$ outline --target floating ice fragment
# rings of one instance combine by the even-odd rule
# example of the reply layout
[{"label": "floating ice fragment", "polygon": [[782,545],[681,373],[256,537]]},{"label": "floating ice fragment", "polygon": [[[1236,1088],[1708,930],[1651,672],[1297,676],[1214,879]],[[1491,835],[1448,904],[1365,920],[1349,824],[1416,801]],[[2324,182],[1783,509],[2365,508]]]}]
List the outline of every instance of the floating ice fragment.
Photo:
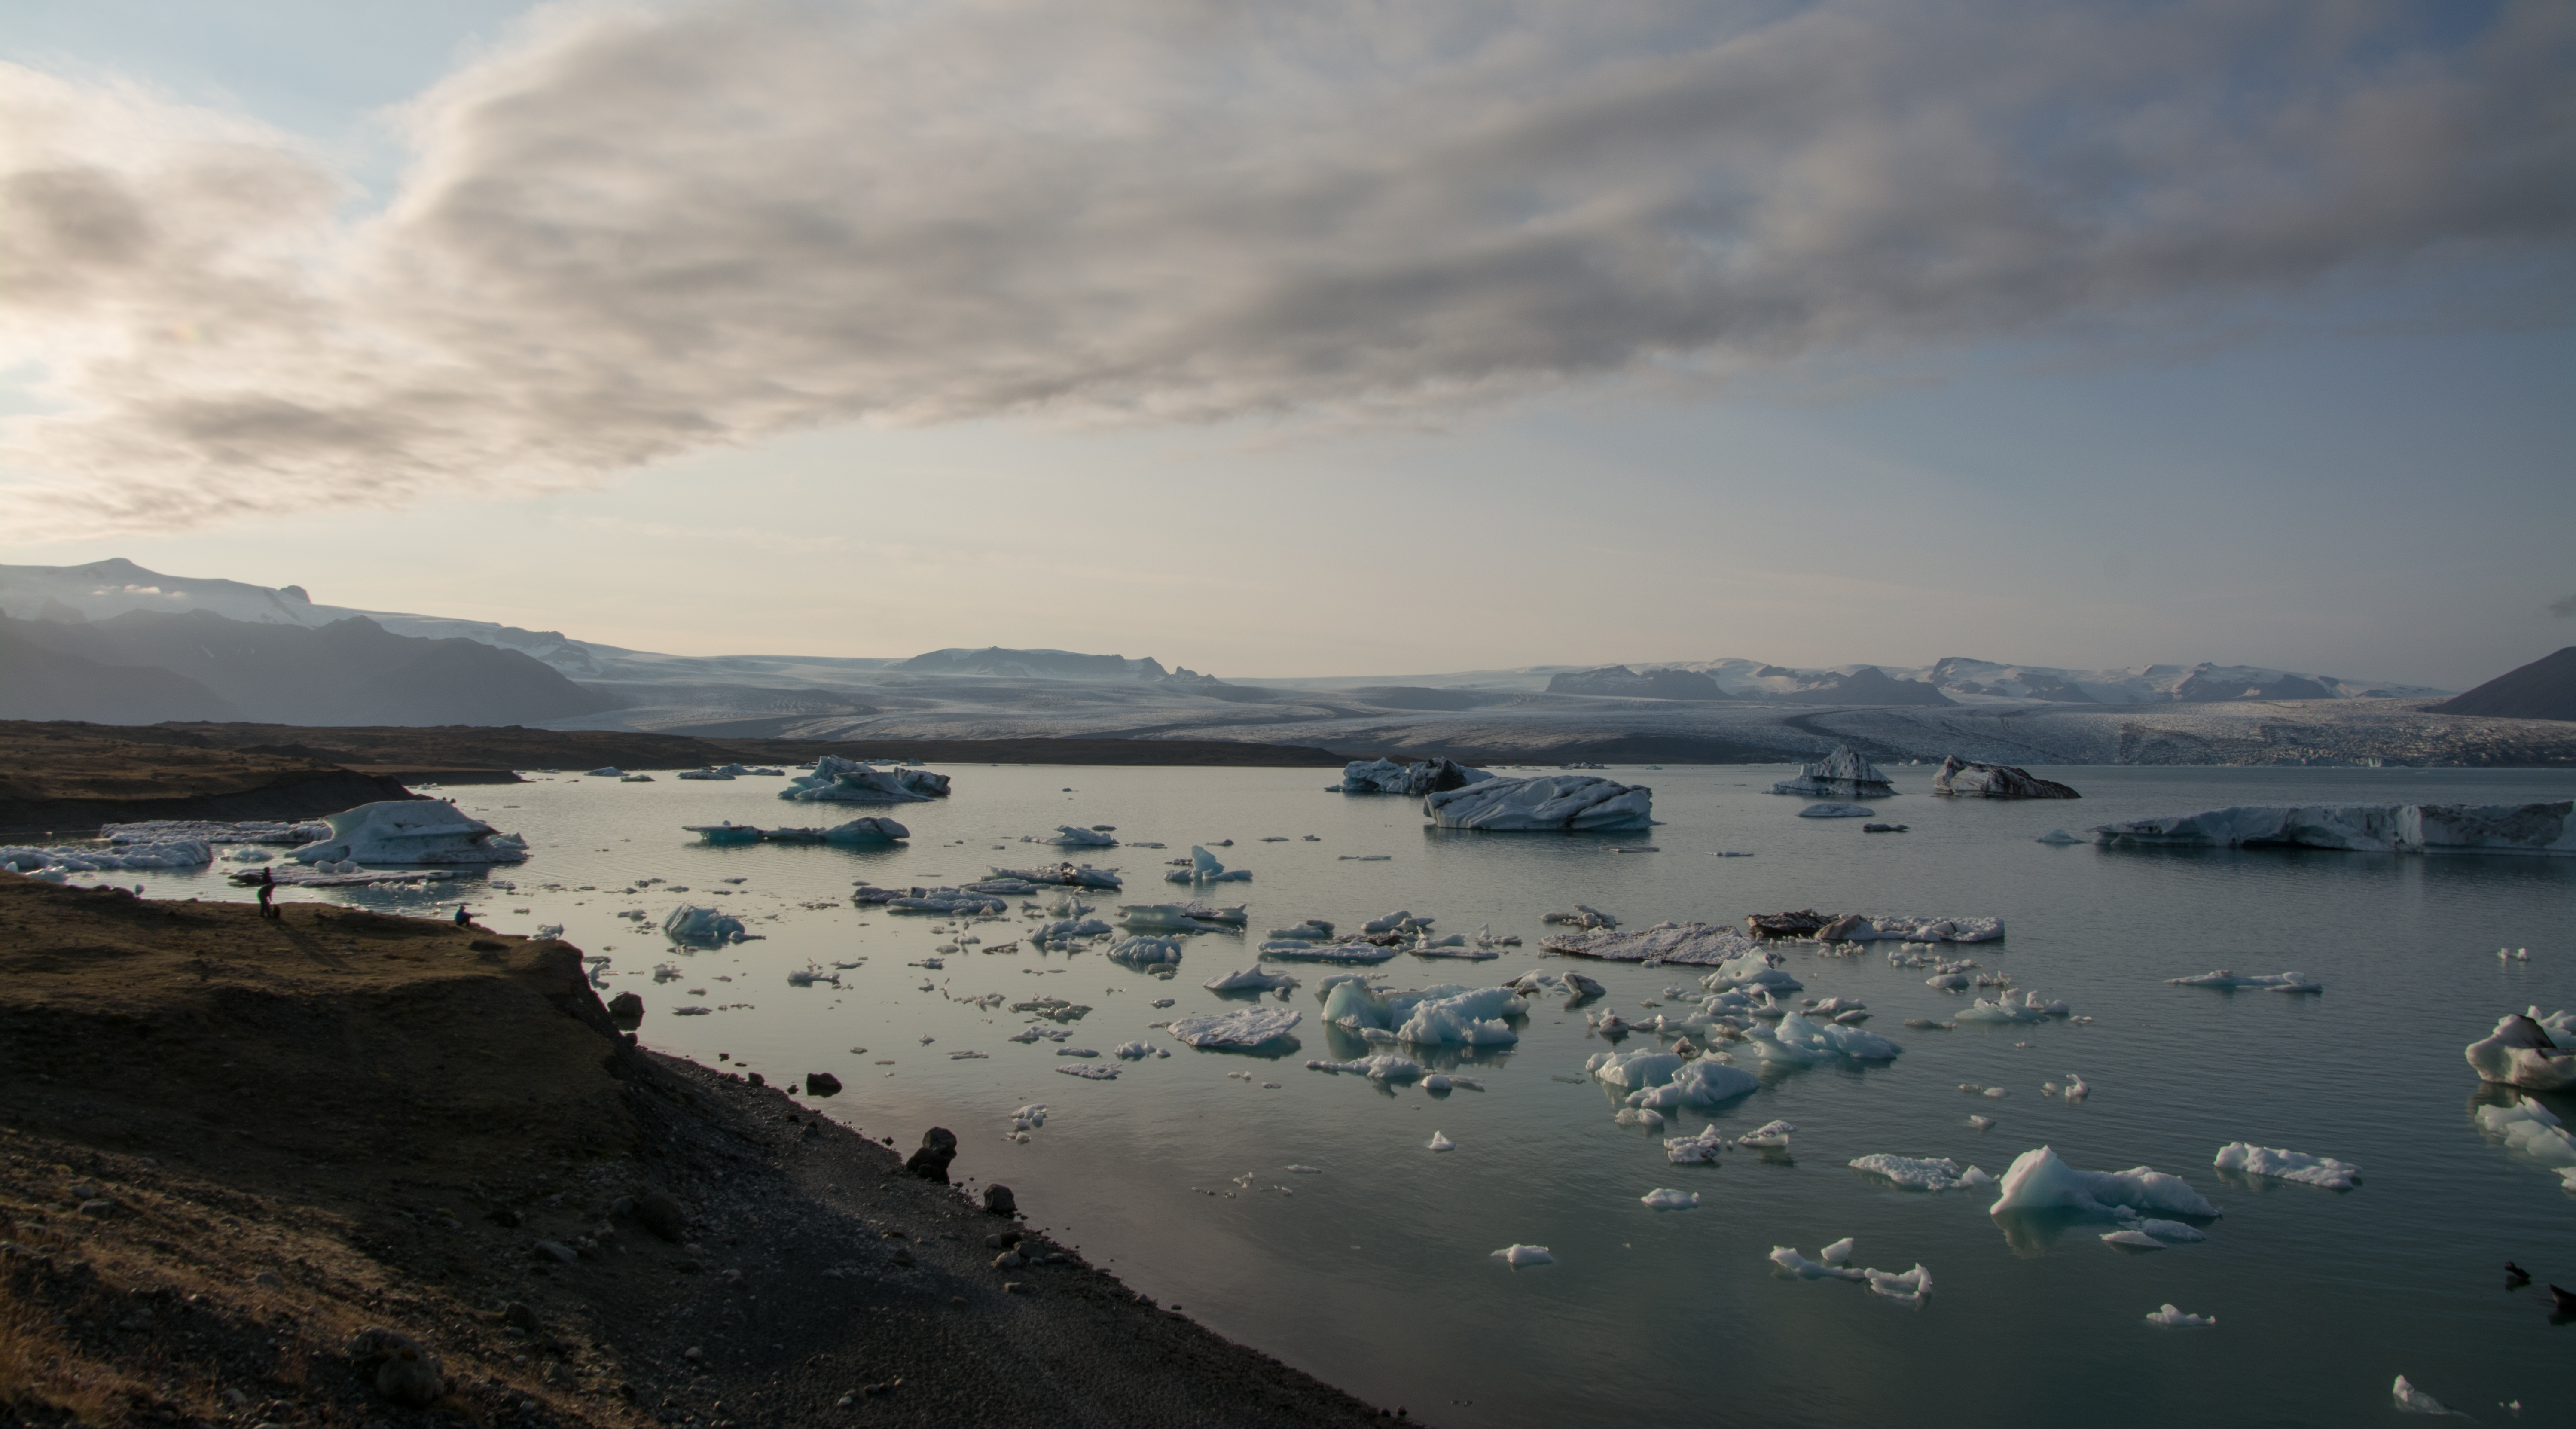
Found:
[{"label": "floating ice fragment", "polygon": [[2241,975],[2221,969],[2206,974],[2166,979],[2168,985],[2212,987],[2226,989],[2265,989],[2297,994],[2320,993],[2324,990],[2321,983],[2300,972],[2292,971],[2274,975]]},{"label": "floating ice fragment", "polygon": [[1181,944],[1174,938],[1143,935],[1133,935],[1114,941],[1105,954],[1111,960],[1132,966],[1146,966],[1158,964],[1177,964],[1181,959]]},{"label": "floating ice fragment", "polygon": [[2006,1171],[1992,1213],[2058,1209],[2114,1216],[2116,1207],[2214,1218],[2221,1213],[2179,1177],[2142,1167],[2120,1172],[2087,1172],[2069,1168],[2047,1145],[2021,1154]]},{"label": "floating ice fragment", "polygon": [[1118,1076],[1119,1068],[1094,1062],[1085,1062],[1058,1066],[1054,1069],[1059,1073],[1093,1080],[1111,1080]]},{"label": "floating ice fragment", "polygon": [[1393,1054],[1380,1054],[1371,1057],[1345,1062],[1310,1060],[1304,1064],[1308,1069],[1362,1075],[1381,1082],[1408,1081],[1422,1074],[1419,1064],[1408,1058]]},{"label": "floating ice fragment", "polygon": [[324,818],[329,834],[292,850],[289,857],[307,865],[328,862],[355,862],[363,864],[440,865],[514,864],[526,861],[529,852],[524,838],[496,832],[491,825],[462,813],[451,803],[440,800],[396,800],[365,804]]},{"label": "floating ice fragment", "polygon": [[2350,804],[2237,806],[2185,815],[2134,820],[2097,826],[2095,842],[2108,847],[2300,847],[2371,852],[2576,854],[2576,809],[2564,801],[2516,805]]},{"label": "floating ice fragment", "polygon": [[1826,1265],[1841,1265],[1847,1263],[1855,1247],[1855,1238],[1847,1237],[1822,1247],[1817,1258]]},{"label": "floating ice fragment", "polygon": [[2161,1242],[2201,1242],[2209,1239],[2204,1232],[2185,1223],[2157,1218],[2135,1218],[2124,1221],[2124,1229],[2143,1233]]},{"label": "floating ice fragment", "polygon": [[1285,1167],[1286,1171],[1292,1174],[1311,1175],[1323,1174],[1321,1168],[1300,1164],[1291,1164]]},{"label": "floating ice fragment", "polygon": [[1788,1121],[1775,1119],[1737,1138],[1734,1144],[1750,1149],[1784,1149],[1788,1147],[1790,1136],[1799,1129]]},{"label": "floating ice fragment", "polygon": [[2101,1234],[2100,1239],[2109,1244],[2137,1250],[2160,1250],[2165,1248],[2164,1243],[2140,1231],[2128,1229],[2121,1229]]},{"label": "floating ice fragment", "polygon": [[1651,790],[1589,775],[1546,775],[1519,779],[1494,778],[1426,795],[1422,809],[1438,827],[1492,831],[1562,831],[1642,829],[1652,826]]},{"label": "floating ice fragment", "polygon": [[1456,1149],[1456,1143],[1442,1133],[1436,1130],[1426,1144],[1428,1149],[1434,1152],[1444,1152]]},{"label": "floating ice fragment", "polygon": [[1996,1124],[1995,1119],[1979,1115],[1971,1115],[1967,1120],[1972,1127],[1982,1132],[1990,1129]]},{"label": "floating ice fragment", "polygon": [[1675,1189],[1659,1188],[1650,1191],[1640,1198],[1644,1205],[1657,1210],[1672,1210],[1696,1208],[1701,1200],[1699,1193]]},{"label": "floating ice fragment", "polygon": [[2531,1156],[2545,1164],[2561,1168],[2561,1174],[2576,1185],[2576,1178],[2567,1174],[2576,1170],[2576,1137],[2571,1137],[2559,1118],[2535,1100],[2524,1098],[2512,1106],[2477,1106],[2474,1115],[2481,1128],[2504,1139],[2509,1148]]},{"label": "floating ice fragment", "polygon": [[1285,1036],[1303,1020],[1301,1012],[1275,1007],[1253,1007],[1225,1013],[1176,1020],[1167,1027],[1171,1035],[1189,1045],[1202,1048],[1255,1047]]},{"label": "floating ice fragment", "polygon": [[1961,1185],[1962,1170],[1957,1163],[1947,1158],[1919,1159],[1881,1153],[1859,1157],[1847,1163],[1850,1168],[1885,1179],[1904,1189],[1932,1192],[1954,1189]]},{"label": "floating ice fragment", "polygon": [[2144,1317],[2148,1322],[2162,1326],[2179,1328],[2214,1326],[2217,1322],[2214,1316],[2201,1316],[2181,1311],[2171,1303],[2167,1303]]},{"label": "floating ice fragment", "polygon": [[2062,1001],[2042,1002],[2036,993],[2025,993],[2017,1000],[2008,990],[1991,999],[1978,999],[1954,1015],[1957,1021],[1966,1022],[2006,1024],[2043,1022],[2053,1017],[2066,1017],[2071,1009]]},{"label": "floating ice fragment", "polygon": [[1894,1274],[1871,1269],[1863,1271],[1873,1294],[1919,1308],[1928,1298],[1932,1288],[1932,1279],[1927,1269],[1918,1263],[1912,1269],[1901,1274]]},{"label": "floating ice fragment", "polygon": [[2043,844],[2058,846],[2075,845],[2086,841],[2059,827],[2034,840]]},{"label": "floating ice fragment", "polygon": [[1836,802],[1810,804],[1799,811],[1799,816],[1806,818],[1866,818],[1875,817],[1874,809],[1856,804]]},{"label": "floating ice fragment", "polygon": [[1334,788],[1345,794],[1390,794],[1417,797],[1492,779],[1490,771],[1464,766],[1442,757],[1406,765],[1389,760],[1353,761],[1346,765],[1342,782]]},{"label": "floating ice fragment", "polygon": [[1860,1268],[1823,1264],[1809,1260],[1793,1247],[1775,1246],[1767,1257],[1779,1268],[1800,1279],[1837,1278],[1861,1282],[1867,1273]]},{"label": "floating ice fragment", "polygon": [[2414,1388],[2403,1374],[2396,1377],[2392,1389],[2393,1407],[2400,1412],[2423,1415],[2453,1417],[2468,1417],[2446,1408],[2436,1399]]},{"label": "floating ice fragment", "polygon": [[1980,1187],[1995,1184],[1995,1178],[1978,1167],[1972,1165],[1960,1174],[1959,1183],[1962,1187]]},{"label": "floating ice fragment", "polygon": [[[1291,975],[1268,972],[1258,967],[1219,975],[1203,984],[1206,989],[1217,991],[1270,991],[1298,986],[1297,979]],[[1161,1007],[1171,1005],[1167,1000],[1156,1004]]]},{"label": "floating ice fragment", "polygon": [[[1627,1100],[1631,1106],[1648,1109],[1712,1108],[1758,1089],[1759,1081],[1752,1073],[1726,1063],[1721,1056],[1704,1056],[1692,1059],[1669,1073],[1660,1084],[1631,1092]],[[1659,1055],[1679,1056],[1679,1052]]]},{"label": "floating ice fragment", "polygon": [[2226,1143],[2217,1153],[2213,1164],[2219,1169],[2298,1182],[2340,1191],[2352,1190],[2362,1168],[2350,1163],[2277,1148],[2259,1147],[2243,1141]]},{"label": "floating ice fragment", "polygon": [[667,937],[684,942],[723,942],[743,940],[749,935],[741,920],[709,907],[682,905],[666,916],[662,926]]},{"label": "floating ice fragment", "polygon": [[1548,1264],[1554,1261],[1547,1247],[1533,1245],[1515,1244],[1491,1253],[1492,1257],[1504,1260],[1507,1265],[1515,1268],[1532,1265]]}]

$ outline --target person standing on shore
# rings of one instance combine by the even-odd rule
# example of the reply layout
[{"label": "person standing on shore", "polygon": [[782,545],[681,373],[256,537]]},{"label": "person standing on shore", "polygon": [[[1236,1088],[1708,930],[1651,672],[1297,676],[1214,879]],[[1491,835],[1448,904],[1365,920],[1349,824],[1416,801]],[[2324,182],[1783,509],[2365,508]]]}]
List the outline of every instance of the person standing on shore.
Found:
[{"label": "person standing on shore", "polygon": [[261,877],[257,893],[260,916],[266,919],[274,919],[280,916],[273,903],[275,884],[273,867],[264,866],[261,871]]}]

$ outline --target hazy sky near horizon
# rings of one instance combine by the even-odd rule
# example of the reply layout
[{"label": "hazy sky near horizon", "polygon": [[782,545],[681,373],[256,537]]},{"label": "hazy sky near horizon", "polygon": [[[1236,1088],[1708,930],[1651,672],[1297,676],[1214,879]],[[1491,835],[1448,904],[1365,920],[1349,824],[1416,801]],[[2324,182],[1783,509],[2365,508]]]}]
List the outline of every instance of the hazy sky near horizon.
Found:
[{"label": "hazy sky near horizon", "polygon": [[330,603],[504,620],[644,649],[882,655],[989,642],[1152,656],[1229,676],[1386,673],[1720,656],[1915,665],[1949,654],[2079,668],[2204,659],[2463,688],[2575,640],[2576,395],[2576,7],[2354,0],[1510,5],[575,3],[0,1],[0,562],[67,565],[118,554],[171,574],[302,584]]}]

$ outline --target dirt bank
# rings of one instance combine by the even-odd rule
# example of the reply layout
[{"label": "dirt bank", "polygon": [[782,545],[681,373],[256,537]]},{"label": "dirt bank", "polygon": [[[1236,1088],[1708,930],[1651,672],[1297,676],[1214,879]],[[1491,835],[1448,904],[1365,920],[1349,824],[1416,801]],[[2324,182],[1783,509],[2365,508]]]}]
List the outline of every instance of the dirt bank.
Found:
[{"label": "dirt bank", "polygon": [[[1388,1421],[1384,1413],[1143,1301],[1068,1250],[1028,1237],[1033,1264],[996,1268],[990,1238],[1025,1227],[900,1170],[895,1149],[755,1084],[629,1045],[587,985],[573,947],[305,903],[266,923],[248,905],[157,902],[0,876],[0,1418],[29,1423],[288,1425],[1337,1425]],[[910,1150],[921,1128],[868,1127]],[[866,1122],[846,1096],[833,1111]]]},{"label": "dirt bank", "polygon": [[0,721],[0,837],[86,834],[105,822],[147,819],[303,819],[380,800],[411,797],[402,782],[295,749],[229,747],[164,725],[126,728]]}]

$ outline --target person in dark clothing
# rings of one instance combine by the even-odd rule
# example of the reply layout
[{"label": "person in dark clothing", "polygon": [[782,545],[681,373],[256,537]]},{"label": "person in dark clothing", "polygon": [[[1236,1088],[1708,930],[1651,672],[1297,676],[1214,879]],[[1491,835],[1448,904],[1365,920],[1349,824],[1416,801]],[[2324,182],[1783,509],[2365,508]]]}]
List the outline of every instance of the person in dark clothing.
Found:
[{"label": "person in dark clothing", "polygon": [[260,915],[264,918],[276,918],[280,916],[273,903],[275,886],[274,871],[272,867],[263,867],[257,893]]},{"label": "person in dark clothing", "polygon": [[460,903],[454,917],[455,924],[459,926],[469,926],[470,920],[466,905]]}]

